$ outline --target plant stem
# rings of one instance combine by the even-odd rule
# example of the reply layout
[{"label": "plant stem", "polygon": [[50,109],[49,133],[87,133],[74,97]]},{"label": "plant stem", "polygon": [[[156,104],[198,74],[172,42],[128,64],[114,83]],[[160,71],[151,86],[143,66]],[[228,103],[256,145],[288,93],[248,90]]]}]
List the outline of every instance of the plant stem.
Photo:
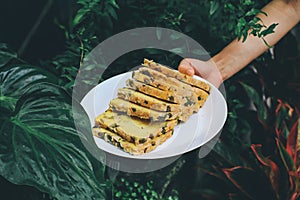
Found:
[{"label": "plant stem", "polygon": [[159,199],[162,199],[170,183],[172,178],[175,176],[185,163],[186,161],[184,159],[180,159],[171,170],[169,174],[168,174],[166,178],[167,178],[167,180],[163,186],[161,191],[159,195]]}]

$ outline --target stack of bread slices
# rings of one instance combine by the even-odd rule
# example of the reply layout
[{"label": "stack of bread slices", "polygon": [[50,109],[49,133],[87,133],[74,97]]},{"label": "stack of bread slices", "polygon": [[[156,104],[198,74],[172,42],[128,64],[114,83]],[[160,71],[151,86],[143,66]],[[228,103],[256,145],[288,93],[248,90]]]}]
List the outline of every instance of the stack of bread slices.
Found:
[{"label": "stack of bread slices", "polygon": [[131,154],[136,155],[144,154],[153,150],[172,136],[174,128],[179,122],[185,122],[192,114],[197,112],[204,104],[209,95],[210,87],[207,83],[169,68],[153,61],[145,59],[141,67],[132,73],[132,78],[126,81],[126,87],[122,88],[118,90],[118,97],[110,101],[109,108],[103,113],[96,117],[93,129],[93,134],[118,147]]}]

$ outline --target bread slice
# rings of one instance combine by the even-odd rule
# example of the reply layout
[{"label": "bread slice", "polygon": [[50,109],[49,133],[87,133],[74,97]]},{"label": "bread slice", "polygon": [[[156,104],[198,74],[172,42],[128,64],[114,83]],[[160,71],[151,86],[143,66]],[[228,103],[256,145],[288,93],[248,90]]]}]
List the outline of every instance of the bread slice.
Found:
[{"label": "bread slice", "polygon": [[118,113],[108,110],[96,117],[95,121],[95,125],[102,128],[109,130],[117,134],[124,139],[135,144],[142,144],[157,137],[166,133],[174,129],[177,124],[177,120],[166,121],[158,122],[152,122],[148,120],[144,120],[137,118],[128,116],[128,115]]},{"label": "bread slice", "polygon": [[183,104],[185,101],[184,97],[175,96],[173,92],[165,91],[161,90],[156,88],[132,79],[128,79],[126,82],[127,87],[128,87],[134,90],[139,91],[143,93],[159,99],[162,100],[167,101],[172,103]]},{"label": "bread slice", "polygon": [[130,116],[138,117],[142,119],[148,119],[152,121],[159,121],[172,120],[177,119],[180,113],[172,112],[162,112],[150,109],[133,103],[119,98],[117,98],[110,101],[110,107],[112,110],[125,113]]},{"label": "bread slice", "polygon": [[157,71],[145,67],[141,67],[138,71],[134,71],[132,77],[133,78],[139,81],[165,91],[175,92],[174,93],[175,95],[184,96],[191,96],[193,93],[190,86],[181,82],[174,78],[165,76],[165,75]]},{"label": "bread slice", "polygon": [[192,107],[193,112],[198,112],[199,106],[197,105],[198,103],[198,95],[196,95],[194,91],[192,86],[178,80],[176,78],[168,77],[162,73],[149,68],[144,67],[140,67],[138,71],[133,73],[133,78],[140,80],[138,81],[142,81],[145,83],[153,86],[160,87],[161,89],[173,92],[175,96],[179,96],[183,97],[184,100],[182,104],[186,107]]},{"label": "bread slice", "polygon": [[197,101],[198,109],[199,109],[203,106],[207,99],[209,95],[209,94],[201,89],[200,89],[196,87],[192,87],[192,88],[194,92],[197,96]]},{"label": "bread slice", "polygon": [[146,75],[140,72],[140,70],[137,70],[132,72],[132,78],[138,81],[152,86],[165,91],[176,91],[176,88],[173,87],[167,83],[166,84],[166,79],[159,78],[151,76]]},{"label": "bread slice", "polygon": [[146,153],[147,153],[153,150],[159,145],[163,143],[169,138],[173,135],[173,130],[171,130],[162,135],[159,136],[145,143],[136,145],[136,144],[129,142],[118,135],[106,129],[99,127],[95,127],[91,130],[93,130],[93,135],[102,139],[103,139],[108,142],[133,155],[140,155]]},{"label": "bread slice", "polygon": [[194,78],[185,74],[179,72],[179,71],[171,69],[167,67],[153,61],[152,60],[144,59],[144,63],[143,65],[160,72],[166,75],[167,76],[175,78],[181,81],[204,90],[205,91],[209,93],[210,89],[210,86],[206,83],[200,80]]},{"label": "bread slice", "polygon": [[118,97],[125,100],[129,101],[147,108],[159,111],[166,112],[172,112],[181,113],[181,110],[179,105],[177,104],[169,103],[158,99],[139,92],[133,90],[128,88],[122,88],[118,90]]}]

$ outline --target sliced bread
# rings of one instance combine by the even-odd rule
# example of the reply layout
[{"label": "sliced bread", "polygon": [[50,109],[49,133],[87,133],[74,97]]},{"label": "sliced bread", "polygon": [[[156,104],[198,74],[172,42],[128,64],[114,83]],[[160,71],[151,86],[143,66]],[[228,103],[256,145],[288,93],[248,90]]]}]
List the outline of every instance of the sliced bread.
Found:
[{"label": "sliced bread", "polygon": [[147,108],[159,111],[166,112],[176,112],[180,113],[181,111],[180,107],[178,104],[170,103],[163,101],[153,97],[147,95],[143,93],[138,92],[128,88],[122,88],[118,90],[118,97],[125,100],[132,102]]},{"label": "sliced bread", "polygon": [[108,142],[133,155],[140,155],[146,153],[147,153],[153,150],[159,145],[166,141],[166,140],[172,136],[173,132],[173,130],[171,130],[162,135],[161,135],[146,142],[145,143],[136,145],[136,144],[129,142],[117,134],[113,133],[113,132],[103,128],[99,127],[94,127],[93,130],[93,135],[102,139],[103,139]]},{"label": "sliced bread", "polygon": [[200,80],[194,78],[185,74],[179,72],[179,71],[171,69],[165,66],[148,59],[144,59],[144,63],[143,65],[160,72],[166,75],[166,76],[173,77],[181,81],[204,90],[207,92],[211,91],[210,90],[210,86],[206,83]]},{"label": "sliced bread", "polygon": [[128,79],[126,82],[127,87],[128,87],[134,90],[139,91],[143,93],[159,99],[173,103],[181,104],[185,103],[185,101],[184,97],[176,96],[173,92],[160,90],[161,89],[156,88],[132,79]]},{"label": "sliced bread", "polygon": [[130,116],[138,117],[142,119],[148,119],[152,121],[159,121],[172,120],[177,119],[180,113],[172,112],[162,112],[150,109],[125,100],[123,99],[117,98],[110,101],[110,107],[112,110],[125,113]]},{"label": "sliced bread", "polygon": [[166,121],[158,122],[152,122],[148,120],[144,120],[119,113],[111,111],[112,110],[108,110],[96,117],[95,122],[96,127],[100,127],[111,131],[117,134],[126,140],[135,144],[142,144],[160,135],[162,135],[174,129],[177,124],[177,120]]}]

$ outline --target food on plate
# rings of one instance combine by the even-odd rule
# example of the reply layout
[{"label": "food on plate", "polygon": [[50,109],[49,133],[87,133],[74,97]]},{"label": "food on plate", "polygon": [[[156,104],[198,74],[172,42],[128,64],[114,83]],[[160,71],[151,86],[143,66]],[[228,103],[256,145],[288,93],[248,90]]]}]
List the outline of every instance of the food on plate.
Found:
[{"label": "food on plate", "polygon": [[134,144],[141,144],[151,140],[160,135],[162,135],[174,129],[177,124],[177,120],[173,120],[157,122],[153,122],[135,117],[131,117],[125,114],[115,112],[108,110],[97,117],[96,116],[95,123],[95,128],[100,127],[111,131],[119,135],[124,139]]},{"label": "food on plate", "polygon": [[128,87],[136,91],[138,91],[153,97],[155,97],[159,99],[164,100],[168,102],[175,103],[184,103],[185,101],[181,96],[177,96],[173,93],[175,92],[168,91],[164,91],[149,85],[140,82],[133,79],[128,79],[126,82],[127,87]]},{"label": "food on plate", "polygon": [[207,83],[181,73],[146,58],[140,68],[132,73],[132,78],[126,81],[126,87],[120,88],[117,94],[117,98],[112,99],[107,110],[95,118],[95,125],[93,128],[93,135],[103,139],[108,142],[133,155],[139,155],[150,152],[163,143],[172,136],[175,127],[178,123],[187,121],[192,114],[197,112],[203,106],[209,95],[210,87]]},{"label": "food on plate", "polygon": [[208,92],[210,91],[210,86],[206,83],[200,80],[196,79],[191,76],[181,73],[179,71],[171,69],[165,66],[148,59],[144,59],[144,63],[143,65],[155,70],[159,71],[168,76],[173,77],[181,81],[204,90]]},{"label": "food on plate", "polygon": [[110,101],[110,108],[115,111],[119,112],[123,112],[130,116],[133,116],[138,117],[142,119],[148,119],[154,121],[160,121],[173,120],[178,118],[179,113],[166,111],[168,112],[162,112],[147,108],[128,101],[118,98],[117,98]]},{"label": "food on plate", "polygon": [[110,131],[106,129],[100,128],[102,127],[98,127],[93,129],[93,132],[94,136],[101,138],[108,142],[133,155],[140,155],[146,153],[147,153],[153,150],[159,145],[166,141],[166,140],[172,136],[173,132],[173,130],[168,131],[164,134],[157,137],[148,142],[146,142],[142,144],[136,145],[124,139],[117,134]]},{"label": "food on plate", "polygon": [[[194,111],[192,112],[198,112],[199,108],[200,104],[199,106],[198,96],[200,96],[195,93],[195,89],[199,89],[187,84],[172,77],[169,77],[162,73],[149,68],[143,67],[141,67],[137,72],[133,72],[133,78],[139,81],[150,85],[155,86],[160,89],[166,91],[170,91],[176,96],[184,97],[180,103],[184,106],[183,109],[187,109],[184,107],[190,107],[189,109]],[[144,77],[141,81],[140,77]]]},{"label": "food on plate", "polygon": [[135,91],[128,88],[122,88],[118,90],[118,98],[120,98],[137,104],[147,108],[159,111],[166,112],[175,112],[179,113],[181,112],[181,108],[178,104],[170,103],[161,100],[147,95],[146,94]]}]

